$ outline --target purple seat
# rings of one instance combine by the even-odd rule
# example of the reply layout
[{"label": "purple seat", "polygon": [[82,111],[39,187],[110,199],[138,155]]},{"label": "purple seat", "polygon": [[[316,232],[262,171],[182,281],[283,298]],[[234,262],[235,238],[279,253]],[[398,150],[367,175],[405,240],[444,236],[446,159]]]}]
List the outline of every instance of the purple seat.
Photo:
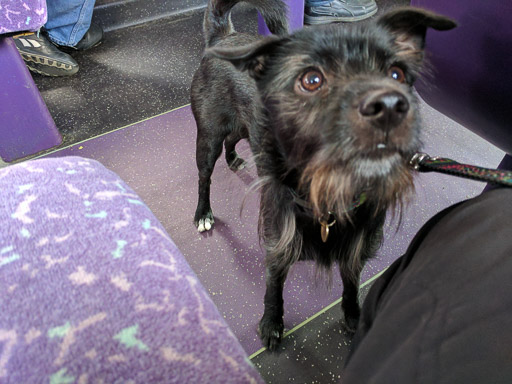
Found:
[{"label": "purple seat", "polygon": [[[508,153],[512,155],[512,109],[509,104],[512,99],[512,77],[510,73],[512,58],[510,51],[512,44],[512,25],[510,21],[512,6],[509,1],[495,0],[482,1],[478,0],[412,0],[411,5],[432,10],[457,20],[459,27],[451,31],[440,33],[429,31],[426,45],[433,71],[433,82],[418,83],[417,90],[424,100],[434,108],[458,122]],[[502,162],[512,168],[509,156]]]},{"label": "purple seat", "polygon": [[29,30],[36,30],[46,23],[47,19],[47,15],[46,0],[21,0],[17,1],[7,0],[0,0],[0,35],[10,33]]},{"label": "purple seat", "polygon": [[46,4],[45,0],[22,0],[18,1],[0,0],[0,82],[2,89],[0,93],[0,158],[7,163],[31,155],[58,145],[62,142],[62,138],[28,70],[9,35],[20,31],[38,30],[47,20]]},{"label": "purple seat", "polygon": [[[288,6],[288,20],[290,31],[302,28],[303,27],[304,11],[304,0],[285,0]],[[258,33],[262,35],[269,35],[271,34],[266,25],[260,14],[258,20]]]},{"label": "purple seat", "polygon": [[118,176],[95,161],[78,157],[66,157],[23,162],[0,170],[0,228],[0,382],[5,384],[38,383],[263,383],[259,375],[180,252],[153,214],[134,192]]}]

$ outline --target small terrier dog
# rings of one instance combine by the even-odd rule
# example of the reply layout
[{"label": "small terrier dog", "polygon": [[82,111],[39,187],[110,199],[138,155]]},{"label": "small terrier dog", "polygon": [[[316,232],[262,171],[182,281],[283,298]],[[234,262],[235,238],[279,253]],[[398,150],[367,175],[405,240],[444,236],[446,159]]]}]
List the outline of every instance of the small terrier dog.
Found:
[{"label": "small terrier dog", "polygon": [[412,85],[422,69],[426,29],[448,30],[456,26],[451,19],[423,10],[412,8],[396,9],[367,24],[318,26],[306,28],[289,35],[286,19],[286,6],[279,0],[245,0],[259,10],[273,35],[266,38],[234,32],[229,12],[240,0],[210,0],[204,19],[206,51],[192,82],[191,103],[197,126],[196,160],[199,173],[199,198],[194,220],[199,232],[210,230],[214,222],[210,201],[211,174],[224,144],[226,161],[234,171],[246,166],[235,150],[236,142],[248,137],[257,168],[261,196],[259,220],[259,230],[266,252],[266,276],[265,311],[258,326],[263,345],[275,351],[283,335],[283,287],[290,265],[299,260],[314,260],[317,265],[328,268],[338,262],[344,287],[342,305],[346,327],[353,331],[357,326],[360,313],[358,298],[360,273],[366,261],[374,255],[382,240],[382,229],[388,209],[395,209],[413,188],[412,172],[407,162],[420,148],[420,125],[416,98],[412,91]]}]

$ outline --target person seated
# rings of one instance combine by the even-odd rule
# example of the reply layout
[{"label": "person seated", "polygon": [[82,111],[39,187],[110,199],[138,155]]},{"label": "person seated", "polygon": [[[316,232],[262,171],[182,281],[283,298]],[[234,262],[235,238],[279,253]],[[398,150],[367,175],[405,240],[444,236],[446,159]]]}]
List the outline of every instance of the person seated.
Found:
[{"label": "person seated", "polygon": [[310,25],[323,24],[335,22],[354,22],[366,19],[372,16],[377,12],[378,8],[375,0],[305,0],[305,8],[304,21],[306,25]]},{"label": "person seated", "polygon": [[33,72],[48,76],[69,76],[78,72],[79,68],[78,64],[69,53],[75,51],[84,51],[100,44],[103,39],[103,29],[98,25],[91,23],[92,15],[95,1],[79,0],[47,0],[48,21],[40,31],[24,33],[13,36],[17,48],[28,67]]}]

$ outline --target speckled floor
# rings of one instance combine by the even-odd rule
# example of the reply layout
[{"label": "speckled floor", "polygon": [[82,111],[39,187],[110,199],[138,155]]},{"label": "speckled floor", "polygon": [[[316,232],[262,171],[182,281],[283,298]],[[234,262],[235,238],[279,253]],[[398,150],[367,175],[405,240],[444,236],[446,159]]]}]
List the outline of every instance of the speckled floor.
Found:
[{"label": "speckled floor", "polygon": [[[53,78],[35,75],[33,77],[63,138],[62,146],[72,144],[157,115],[189,103],[189,90],[192,77],[200,61],[203,48],[202,26],[203,14],[202,10],[195,10],[138,25],[111,31],[105,34],[104,42],[99,46],[88,51],[72,53],[81,68],[76,75],[66,78]],[[235,11],[234,23],[237,29],[257,33],[257,16],[254,11],[241,8]]]},{"label": "speckled floor", "polygon": [[181,13],[199,9],[205,6],[207,0],[96,0],[93,17],[93,21],[103,27],[106,32],[111,31],[145,23],[166,17],[174,17]]},{"label": "speckled floor", "polygon": [[[351,347],[351,336],[339,326],[341,313],[339,302],[335,302],[333,306],[328,308],[323,312],[314,317],[284,338],[279,351],[275,353],[263,352],[252,357],[252,361],[258,369],[267,384],[288,383],[306,383],[310,384],[321,383],[339,383],[344,365],[344,360],[347,356]],[[369,284],[361,287],[360,293],[361,301],[365,298],[371,284]]]}]

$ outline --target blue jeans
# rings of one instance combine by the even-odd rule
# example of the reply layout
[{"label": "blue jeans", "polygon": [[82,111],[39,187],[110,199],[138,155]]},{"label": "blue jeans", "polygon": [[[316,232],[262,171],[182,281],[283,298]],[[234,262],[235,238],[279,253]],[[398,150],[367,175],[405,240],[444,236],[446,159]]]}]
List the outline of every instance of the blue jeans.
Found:
[{"label": "blue jeans", "polygon": [[83,37],[90,27],[95,0],[47,0],[48,20],[44,27],[48,34],[50,40],[58,45],[67,46],[75,46]]}]

